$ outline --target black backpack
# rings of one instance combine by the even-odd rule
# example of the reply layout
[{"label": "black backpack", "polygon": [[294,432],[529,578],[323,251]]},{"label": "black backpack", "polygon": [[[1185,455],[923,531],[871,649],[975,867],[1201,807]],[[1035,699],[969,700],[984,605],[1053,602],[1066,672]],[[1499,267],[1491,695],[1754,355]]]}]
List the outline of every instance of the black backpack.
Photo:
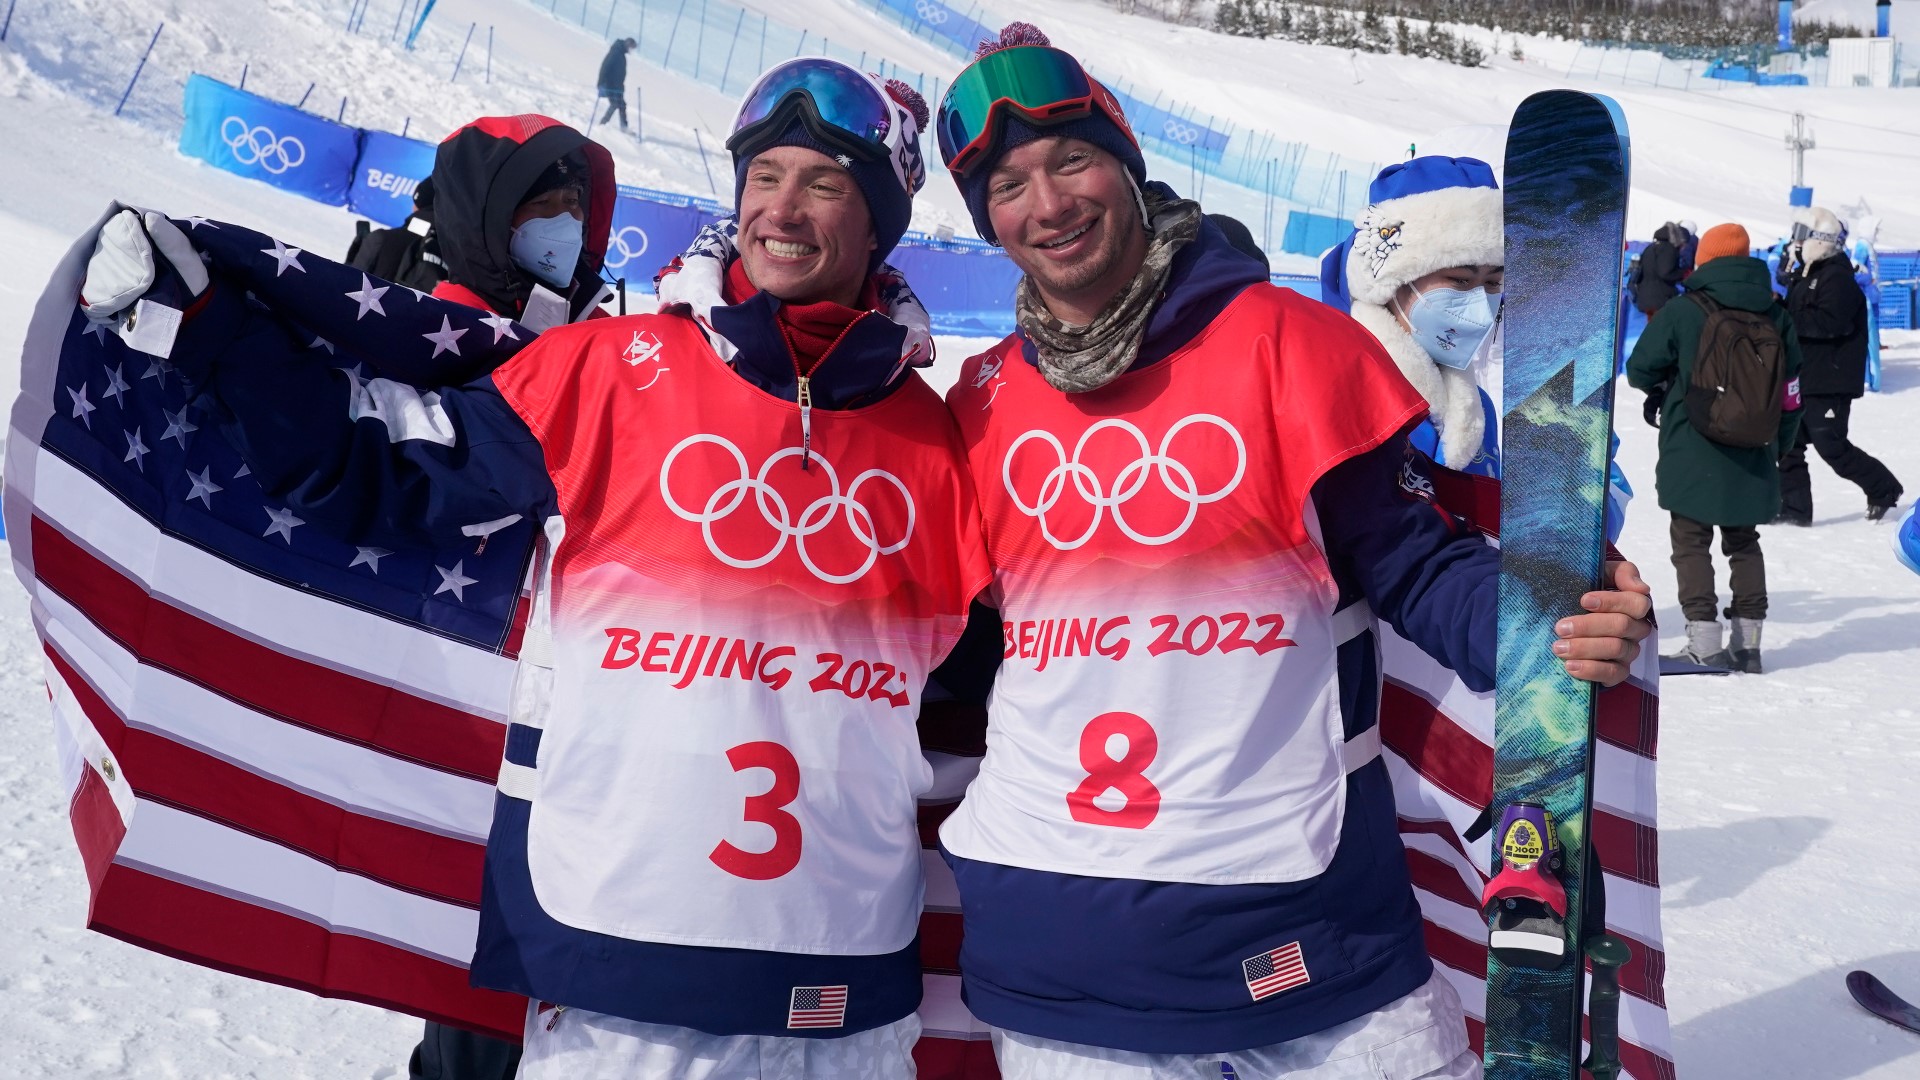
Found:
[{"label": "black backpack", "polygon": [[407,227],[374,229],[364,220],[356,223],[356,235],[347,252],[347,263],[374,276],[425,292],[430,292],[448,276],[444,264],[438,255],[436,238],[429,232],[424,236]]},{"label": "black backpack", "polygon": [[1707,315],[1697,345],[1690,383],[1685,394],[1689,423],[1710,441],[1731,447],[1754,448],[1769,446],[1777,436],[1787,379],[1786,342],[1767,313],[1726,308],[1700,292],[1686,293]]}]

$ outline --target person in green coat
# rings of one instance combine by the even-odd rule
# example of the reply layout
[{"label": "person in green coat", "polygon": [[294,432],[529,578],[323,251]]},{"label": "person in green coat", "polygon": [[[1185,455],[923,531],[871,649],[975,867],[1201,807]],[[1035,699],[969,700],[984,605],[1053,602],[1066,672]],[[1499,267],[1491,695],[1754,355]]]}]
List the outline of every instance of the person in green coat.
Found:
[{"label": "person in green coat", "polygon": [[[1654,315],[1626,363],[1630,385],[1659,395],[1659,455],[1656,478],[1659,505],[1671,513],[1670,535],[1680,601],[1687,623],[1687,645],[1672,658],[1754,673],[1761,672],[1761,632],[1768,606],[1764,562],[1757,526],[1774,519],[1780,504],[1779,455],[1794,442],[1801,416],[1798,381],[1802,358],[1791,317],[1773,294],[1767,264],[1751,255],[1747,232],[1735,223],[1711,228],[1699,241],[1696,271],[1685,281],[1688,294],[1700,293],[1722,307],[1767,314],[1783,339],[1787,364],[1787,395],[1774,443],[1746,449],[1713,442],[1689,423],[1686,396],[1708,312],[1701,304],[1683,299],[1664,306]],[[1731,639],[1723,647],[1711,551],[1716,526],[1729,564]]]}]

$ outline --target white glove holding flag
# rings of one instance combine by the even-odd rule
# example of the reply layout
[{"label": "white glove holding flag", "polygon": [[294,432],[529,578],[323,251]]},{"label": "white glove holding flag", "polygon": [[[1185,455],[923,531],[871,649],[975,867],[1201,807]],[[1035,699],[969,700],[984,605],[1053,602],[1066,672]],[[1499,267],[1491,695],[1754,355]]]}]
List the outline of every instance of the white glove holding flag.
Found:
[{"label": "white glove holding flag", "polygon": [[80,305],[88,320],[107,325],[137,350],[165,357],[169,352],[181,318],[179,309],[146,297],[160,278],[162,258],[171,267],[189,299],[203,294],[209,283],[209,274],[189,240],[163,213],[127,207],[112,216],[98,231],[81,290]]}]

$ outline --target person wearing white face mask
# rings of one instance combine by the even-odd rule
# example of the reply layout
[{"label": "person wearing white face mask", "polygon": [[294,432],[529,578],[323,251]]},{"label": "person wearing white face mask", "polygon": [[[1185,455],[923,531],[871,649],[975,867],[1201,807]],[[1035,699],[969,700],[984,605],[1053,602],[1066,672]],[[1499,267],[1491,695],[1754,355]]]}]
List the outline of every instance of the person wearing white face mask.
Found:
[{"label": "person wearing white face mask", "polygon": [[438,148],[433,176],[437,232],[449,279],[434,290],[436,296],[511,317],[537,331],[593,316],[608,293],[598,276],[610,231],[615,192],[612,159],[603,148],[574,129],[544,116],[483,117],[455,131]]},{"label": "person wearing white face mask", "polygon": [[[1430,419],[1414,431],[1409,442],[1436,463],[1459,472],[1497,478],[1500,474],[1499,421],[1503,352],[1500,320],[1504,279],[1503,199],[1489,165],[1476,159],[1428,156],[1387,167],[1371,184],[1369,206],[1349,238],[1322,257],[1322,300],[1349,313],[1375,336],[1431,408]],[[1607,536],[1617,540],[1632,490],[1616,465],[1610,465]]]}]

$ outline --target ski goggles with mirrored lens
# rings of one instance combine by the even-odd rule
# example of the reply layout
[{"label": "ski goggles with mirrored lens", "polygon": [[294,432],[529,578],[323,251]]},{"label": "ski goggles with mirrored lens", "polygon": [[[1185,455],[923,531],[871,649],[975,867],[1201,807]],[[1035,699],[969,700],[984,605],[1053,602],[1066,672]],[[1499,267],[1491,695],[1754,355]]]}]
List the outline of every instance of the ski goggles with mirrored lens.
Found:
[{"label": "ski goggles with mirrored lens", "polygon": [[957,177],[962,177],[979,164],[996,139],[1003,116],[1010,112],[1039,127],[1083,117],[1097,111],[1104,113],[1138,146],[1117,100],[1067,52],[1047,46],[1029,45],[1003,49],[979,58],[956,78],[942,100],[935,125],[944,164]]},{"label": "ski goggles with mirrored lens", "polygon": [[1838,245],[1844,243],[1847,237],[1847,231],[1844,225],[1838,234],[1827,232],[1815,231],[1811,226],[1804,224],[1794,224],[1791,239],[1796,242],[1802,242],[1809,239],[1822,240]]},{"label": "ski goggles with mirrored lens", "polygon": [[783,63],[767,71],[749,90],[741,105],[726,147],[736,156],[749,157],[775,142],[797,118],[820,142],[867,160],[884,160],[894,151],[889,137],[896,135],[892,104],[874,82],[847,65],[826,58],[804,57]]}]

